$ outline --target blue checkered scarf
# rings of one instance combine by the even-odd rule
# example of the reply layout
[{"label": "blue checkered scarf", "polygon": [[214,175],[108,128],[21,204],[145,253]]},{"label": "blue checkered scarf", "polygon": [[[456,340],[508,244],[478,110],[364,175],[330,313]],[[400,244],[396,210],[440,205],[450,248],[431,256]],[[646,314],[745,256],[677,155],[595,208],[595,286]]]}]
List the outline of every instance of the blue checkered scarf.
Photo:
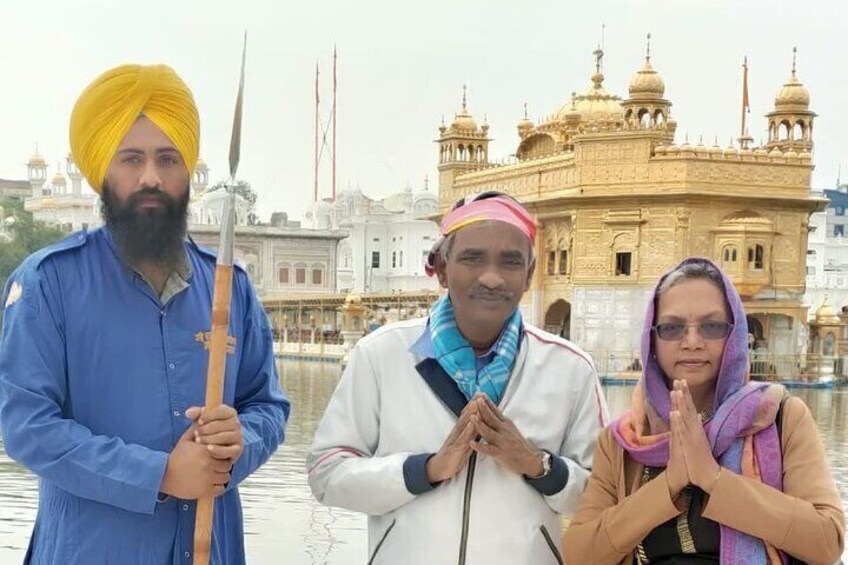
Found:
[{"label": "blue checkered scarf", "polygon": [[469,400],[478,392],[483,392],[496,404],[500,402],[512,369],[518,349],[522,319],[517,307],[510,317],[493,350],[495,356],[491,362],[478,371],[475,353],[472,347],[459,331],[449,296],[445,294],[433,307],[430,312],[429,327],[433,351],[439,364],[456,382],[461,392]]}]

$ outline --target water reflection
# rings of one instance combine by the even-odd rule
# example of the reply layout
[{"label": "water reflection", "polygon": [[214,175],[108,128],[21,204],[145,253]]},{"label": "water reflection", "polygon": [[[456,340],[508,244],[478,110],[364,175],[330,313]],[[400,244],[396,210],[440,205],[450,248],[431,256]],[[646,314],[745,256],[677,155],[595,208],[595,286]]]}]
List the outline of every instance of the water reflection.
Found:
[{"label": "water reflection", "polygon": [[[304,468],[305,457],[315,429],[340,376],[339,365],[283,361],[280,365],[281,383],[292,400],[293,410],[286,443],[265,466],[247,480],[241,489],[245,510],[246,543],[249,563],[261,565],[285,562],[291,565],[316,565],[362,563],[366,558],[365,518],[358,514],[322,506],[315,502],[307,486]],[[0,439],[0,563],[20,563],[24,554],[36,509],[37,484],[34,478],[6,457]],[[848,391],[794,390],[808,405],[818,424],[843,500],[848,501]],[[604,388],[612,414],[617,415],[629,405],[631,387],[612,386]]]}]

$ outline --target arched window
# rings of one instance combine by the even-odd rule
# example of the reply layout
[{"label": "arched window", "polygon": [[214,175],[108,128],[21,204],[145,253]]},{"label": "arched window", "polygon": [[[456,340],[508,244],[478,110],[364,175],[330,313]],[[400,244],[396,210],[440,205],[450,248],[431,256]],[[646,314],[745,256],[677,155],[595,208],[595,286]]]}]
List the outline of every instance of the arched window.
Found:
[{"label": "arched window", "polygon": [[289,284],[290,280],[290,270],[288,265],[283,265],[278,268],[278,282],[281,284]]},{"label": "arched window", "polygon": [[779,129],[779,140],[785,140],[789,139],[790,127],[789,123],[784,121],[780,124]]},{"label": "arched window", "polygon": [[833,333],[828,333],[825,337],[823,345],[822,355],[833,355],[834,353],[835,337]]},{"label": "arched window", "polygon": [[302,285],[306,284],[306,265],[302,264],[295,265],[295,284]]},{"label": "arched window", "polygon": [[755,270],[763,270],[764,247],[760,244],[756,244],[755,246],[748,248],[748,267]]},{"label": "arched window", "polygon": [[806,125],[803,121],[800,120],[795,123],[795,129],[794,140],[805,140],[808,138],[808,134],[807,130]]},{"label": "arched window", "polygon": [[657,110],[654,115],[654,121],[657,126],[659,126],[665,123],[665,116],[662,110]]},{"label": "arched window", "polygon": [[724,265],[729,266],[737,261],[737,250],[735,246],[731,245],[726,245],[722,250],[722,262]]}]

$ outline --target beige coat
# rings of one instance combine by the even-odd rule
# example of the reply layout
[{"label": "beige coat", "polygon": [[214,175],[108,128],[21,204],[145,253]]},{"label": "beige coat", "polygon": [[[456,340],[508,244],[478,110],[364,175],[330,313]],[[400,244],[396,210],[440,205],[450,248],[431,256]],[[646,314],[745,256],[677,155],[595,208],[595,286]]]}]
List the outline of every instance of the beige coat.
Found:
[{"label": "beige coat", "polygon": [[[783,404],[782,445],[784,457],[784,491],[780,492],[768,486],[725,470],[707,500],[703,516],[760,538],[810,564],[831,565],[839,560],[844,544],[844,514],[840,498],[826,461],[824,449],[813,417],[801,399],[792,396]],[[634,563],[633,553],[638,543],[654,528],[681,513],[670,497],[665,471],[639,489],[643,466],[630,459],[616,442],[608,426],[601,432],[594,456],[592,473],[576,514],[563,538],[563,552],[566,563],[573,565]]]}]

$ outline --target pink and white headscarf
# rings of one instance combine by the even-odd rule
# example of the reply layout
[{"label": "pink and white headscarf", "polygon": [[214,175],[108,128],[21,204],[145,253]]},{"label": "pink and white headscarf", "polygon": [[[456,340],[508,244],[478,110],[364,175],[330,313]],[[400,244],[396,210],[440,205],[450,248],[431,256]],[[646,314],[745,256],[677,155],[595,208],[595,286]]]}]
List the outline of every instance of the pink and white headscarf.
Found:
[{"label": "pink and white headscarf", "polygon": [[425,262],[425,271],[428,276],[434,276],[435,270],[436,258],[447,237],[460,229],[476,222],[489,221],[501,221],[517,228],[530,239],[531,245],[535,245],[536,225],[533,219],[523,206],[510,196],[497,192],[490,191],[465,197],[457,203],[450,212],[443,217],[440,227],[440,235],[429,252]]}]

